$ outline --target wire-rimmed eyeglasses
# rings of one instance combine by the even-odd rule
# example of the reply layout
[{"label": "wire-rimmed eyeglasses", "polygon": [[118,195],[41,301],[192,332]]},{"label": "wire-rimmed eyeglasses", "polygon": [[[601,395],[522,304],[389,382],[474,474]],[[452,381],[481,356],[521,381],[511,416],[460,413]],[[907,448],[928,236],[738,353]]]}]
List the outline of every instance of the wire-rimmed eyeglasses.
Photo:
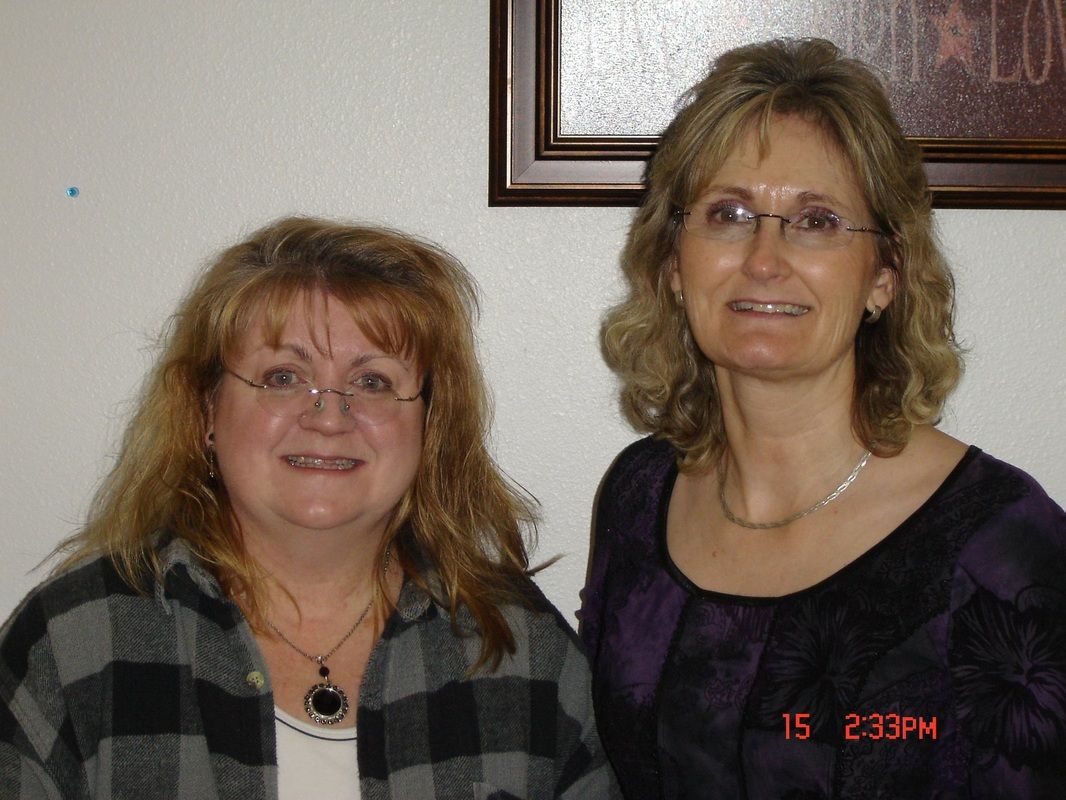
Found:
[{"label": "wire-rimmed eyeglasses", "polygon": [[701,238],[729,242],[741,241],[754,235],[762,218],[779,220],[784,239],[792,244],[813,249],[830,249],[847,246],[852,240],[855,233],[867,233],[880,236],[888,236],[886,232],[870,227],[856,225],[832,211],[821,207],[805,208],[790,216],[768,213],[753,213],[737,202],[709,201],[698,201],[686,208],[675,208],[674,221],[682,224],[686,232]]},{"label": "wire-rimmed eyeglasses", "polygon": [[298,417],[310,412],[324,410],[326,403],[326,395],[333,394],[339,396],[341,412],[372,425],[384,424],[395,418],[403,404],[412,402],[422,397],[423,391],[409,397],[397,396],[389,384],[374,376],[354,382],[347,389],[319,388],[298,377],[290,382],[280,382],[276,384],[258,383],[242,376],[226,367],[225,371],[256,391],[256,397],[260,406],[271,415],[279,417]]}]

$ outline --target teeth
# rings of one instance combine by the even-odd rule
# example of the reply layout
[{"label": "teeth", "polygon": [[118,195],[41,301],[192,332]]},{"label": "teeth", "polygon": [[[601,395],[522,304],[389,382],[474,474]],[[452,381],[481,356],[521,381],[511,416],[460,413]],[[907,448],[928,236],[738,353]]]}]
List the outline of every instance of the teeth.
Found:
[{"label": "teeth", "polygon": [[353,468],[358,463],[356,459],[342,458],[327,458],[300,456],[288,456],[287,460],[290,465],[294,467],[339,470],[345,470]]},{"label": "teeth", "polygon": [[735,311],[754,311],[762,313],[775,314],[784,314],[792,316],[800,316],[808,312],[809,308],[802,306],[784,303],[761,303],[749,301],[734,301],[729,304],[731,309]]}]

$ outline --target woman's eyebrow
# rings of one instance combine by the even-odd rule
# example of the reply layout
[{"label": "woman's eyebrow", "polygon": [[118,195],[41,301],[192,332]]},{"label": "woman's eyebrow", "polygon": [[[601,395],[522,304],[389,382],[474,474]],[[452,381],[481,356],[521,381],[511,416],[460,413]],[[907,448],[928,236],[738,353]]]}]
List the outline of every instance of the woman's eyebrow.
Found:
[{"label": "woman's eyebrow", "polygon": [[811,191],[804,191],[797,194],[796,197],[800,202],[822,202],[837,205],[842,204],[839,199],[832,195]]},{"label": "woman's eyebrow", "polygon": [[712,185],[705,188],[699,197],[704,198],[714,194],[732,195],[746,202],[751,202],[753,195],[749,189],[738,186],[716,185]]},{"label": "woman's eyebrow", "polygon": [[290,353],[299,360],[309,363],[313,361],[314,359],[310,351],[300,344],[289,342],[283,342],[273,345],[268,342],[264,342],[258,347],[246,353],[250,356],[260,353],[266,353],[272,356],[284,353]]},{"label": "woman's eyebrow", "polygon": [[[309,364],[315,362],[315,357],[313,353],[301,344],[293,342],[283,342],[275,347],[264,344],[261,349],[273,353],[290,352],[298,359]],[[377,351],[369,351],[353,358],[349,363],[350,368],[360,367],[375,360],[387,360],[408,367],[407,361],[400,357]]]},{"label": "woman's eyebrow", "polygon": [[290,351],[301,360],[309,363],[314,360],[312,353],[302,345],[297,343],[286,342],[280,344],[277,348],[272,348],[275,352]]},{"label": "woman's eyebrow", "polygon": [[388,360],[405,367],[407,366],[407,362],[400,357],[379,352],[369,352],[356,357],[351,362],[351,367],[357,367],[362,366],[372,361],[379,360]]},{"label": "woman's eyebrow", "polygon": [[[751,190],[741,186],[719,185],[711,185],[702,192],[701,198],[706,198],[711,195],[726,195],[733,196],[742,201],[748,203],[753,202],[754,196]],[[791,197],[793,201],[801,203],[819,202],[837,206],[847,206],[841,200],[833,195],[811,190],[801,190]]]}]

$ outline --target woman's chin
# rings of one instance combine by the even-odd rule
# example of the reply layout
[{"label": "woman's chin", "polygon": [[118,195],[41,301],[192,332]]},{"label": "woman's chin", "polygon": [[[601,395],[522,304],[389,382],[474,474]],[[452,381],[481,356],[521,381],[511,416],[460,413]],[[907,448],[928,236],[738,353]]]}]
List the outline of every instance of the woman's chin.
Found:
[{"label": "woman's chin", "polygon": [[853,350],[846,344],[841,345],[831,344],[817,348],[806,342],[797,342],[794,338],[760,337],[756,339],[749,338],[732,346],[720,347],[718,352],[710,356],[720,373],[725,371],[735,376],[749,376],[762,379],[776,380],[816,378],[821,375],[828,376],[839,372],[839,367],[847,363],[852,357]]},{"label": "woman's chin", "polygon": [[338,513],[332,510],[323,510],[316,513],[305,513],[292,520],[294,526],[304,530],[310,534],[328,534],[354,530],[359,527],[357,521],[349,514]]},{"label": "woman's chin", "polygon": [[713,359],[718,368],[737,376],[748,376],[765,378],[804,374],[811,369],[810,359],[804,357],[790,348],[772,347],[756,347],[727,353],[717,360]]}]

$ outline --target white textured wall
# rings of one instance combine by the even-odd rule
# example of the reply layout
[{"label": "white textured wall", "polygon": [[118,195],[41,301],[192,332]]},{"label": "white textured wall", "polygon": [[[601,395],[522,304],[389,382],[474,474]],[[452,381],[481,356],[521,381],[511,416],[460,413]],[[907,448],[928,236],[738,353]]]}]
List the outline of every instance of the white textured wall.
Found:
[{"label": "white textured wall", "polygon": [[[468,265],[483,287],[482,356],[497,398],[496,445],[499,461],[544,504],[539,555],[566,554],[539,581],[569,617],[583,579],[591,498],[602,472],[618,449],[634,437],[617,415],[612,380],[597,352],[597,318],[619,291],[617,256],[631,211],[625,209],[487,208],[488,3],[343,0],[312,2],[74,2],[1,0],[0,19],[0,217],[3,221],[2,294],[3,433],[0,618],[41,575],[28,572],[81,519],[92,490],[107,469],[160,325],[209,255],[274,217],[296,212],[358,219],[400,227],[445,244]],[[971,349],[968,374],[945,423],[947,429],[1034,473],[1060,502],[1066,501],[1066,436],[1063,432],[1066,212],[952,211],[937,215],[961,283],[960,333]],[[79,186],[80,197],[66,197],[67,186]]]}]

